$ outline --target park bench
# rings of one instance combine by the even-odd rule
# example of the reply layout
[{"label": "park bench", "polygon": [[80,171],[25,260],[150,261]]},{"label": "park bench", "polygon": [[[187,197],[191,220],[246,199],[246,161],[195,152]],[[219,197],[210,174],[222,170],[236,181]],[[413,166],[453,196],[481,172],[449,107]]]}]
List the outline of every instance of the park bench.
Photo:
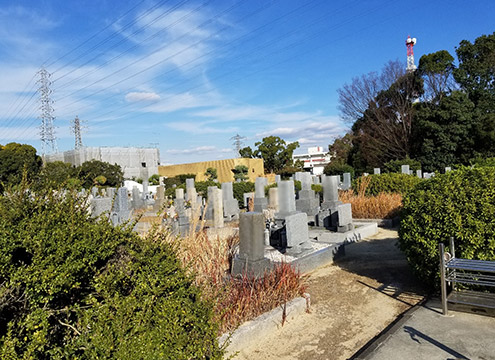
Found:
[{"label": "park bench", "polygon": [[442,309],[444,315],[448,315],[448,303],[495,309],[495,294],[480,291],[464,290],[458,289],[456,284],[466,284],[475,286],[480,286],[495,287],[495,261],[474,260],[455,258],[454,238],[450,238],[450,253],[445,251],[444,244],[439,244],[440,261]]}]

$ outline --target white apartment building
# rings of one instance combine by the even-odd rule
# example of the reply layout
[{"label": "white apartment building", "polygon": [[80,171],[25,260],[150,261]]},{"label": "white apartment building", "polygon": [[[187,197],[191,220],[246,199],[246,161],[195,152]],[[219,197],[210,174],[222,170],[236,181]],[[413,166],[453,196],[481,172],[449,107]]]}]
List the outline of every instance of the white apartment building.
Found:
[{"label": "white apartment building", "polygon": [[323,147],[317,146],[319,147],[312,147],[308,148],[308,152],[304,154],[293,154],[293,161],[300,160],[304,162],[304,170],[310,172],[314,175],[319,175],[323,174],[323,170],[325,166],[330,162],[331,157],[328,152]]}]

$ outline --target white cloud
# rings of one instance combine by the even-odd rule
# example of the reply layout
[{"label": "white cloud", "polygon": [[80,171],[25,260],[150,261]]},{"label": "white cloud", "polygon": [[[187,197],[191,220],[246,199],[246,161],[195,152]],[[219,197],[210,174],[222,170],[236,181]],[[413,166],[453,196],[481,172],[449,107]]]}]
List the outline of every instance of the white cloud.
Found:
[{"label": "white cloud", "polygon": [[160,100],[160,96],[157,94],[153,92],[130,92],[125,96],[125,100],[128,102],[154,102]]},{"label": "white cloud", "polygon": [[166,153],[171,154],[180,154],[185,155],[202,153],[209,152],[213,152],[217,150],[218,149],[214,146],[199,146],[194,148],[188,149],[170,149],[165,151]]}]

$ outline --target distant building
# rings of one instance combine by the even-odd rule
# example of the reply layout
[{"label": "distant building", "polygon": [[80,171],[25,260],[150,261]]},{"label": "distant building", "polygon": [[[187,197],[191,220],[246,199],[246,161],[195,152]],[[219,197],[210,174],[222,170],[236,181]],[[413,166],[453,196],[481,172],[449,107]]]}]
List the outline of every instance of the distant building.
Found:
[{"label": "distant building", "polygon": [[245,165],[248,169],[248,173],[249,181],[255,182],[256,177],[264,177],[264,168],[263,159],[245,158],[236,158],[232,159],[227,159],[201,162],[172,165],[159,166],[159,176],[172,177],[184,174],[196,174],[195,181],[202,181],[206,180],[205,173],[208,168],[214,168],[217,170],[218,182],[230,182],[234,181],[232,169],[239,165]]},{"label": "distant building", "polygon": [[54,154],[45,155],[45,162],[61,161],[69,163],[75,166],[79,166],[86,161],[97,160],[120,165],[124,173],[124,178],[129,179],[136,178],[147,179],[154,174],[158,174],[158,168],[160,164],[160,158],[159,149],[155,148],[119,147],[85,147],[75,150],[71,150]]},{"label": "distant building", "polygon": [[308,147],[308,153],[302,154],[293,154],[293,161],[299,160],[304,162],[304,170],[310,172],[314,175],[319,175],[323,174],[323,170],[326,165],[330,162],[331,157],[327,151],[325,151],[323,147]]}]

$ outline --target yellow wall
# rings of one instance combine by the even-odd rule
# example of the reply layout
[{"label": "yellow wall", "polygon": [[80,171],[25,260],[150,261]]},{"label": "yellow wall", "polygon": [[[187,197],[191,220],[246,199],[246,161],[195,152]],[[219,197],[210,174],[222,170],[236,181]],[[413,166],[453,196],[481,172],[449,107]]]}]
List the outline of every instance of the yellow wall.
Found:
[{"label": "yellow wall", "polygon": [[249,171],[248,170],[249,181],[255,182],[256,177],[264,177],[264,167],[262,159],[240,158],[233,159],[209,161],[185,164],[161,166],[158,167],[159,175],[167,177],[174,177],[183,174],[196,174],[196,181],[204,181],[206,179],[204,174],[209,167],[216,168],[218,175],[218,181],[221,183],[234,181],[233,173],[231,170],[235,168],[238,165],[244,165],[248,167]]}]

